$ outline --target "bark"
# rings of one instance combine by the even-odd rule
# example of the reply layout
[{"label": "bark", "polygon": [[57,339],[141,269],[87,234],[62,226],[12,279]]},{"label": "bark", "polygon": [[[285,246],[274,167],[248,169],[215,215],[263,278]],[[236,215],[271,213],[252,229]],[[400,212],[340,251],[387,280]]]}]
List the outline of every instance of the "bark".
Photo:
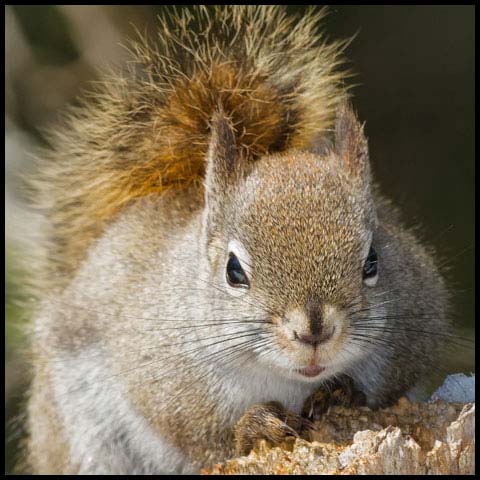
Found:
[{"label": "bark", "polygon": [[404,474],[474,474],[475,457],[475,403],[449,403],[439,400],[428,403],[411,403],[403,397],[395,406],[374,412],[366,407],[350,409],[338,406],[331,407],[321,420],[315,423],[315,431],[303,439],[288,438],[280,447],[273,447],[262,439],[248,456],[234,459],[205,470],[203,474]]}]

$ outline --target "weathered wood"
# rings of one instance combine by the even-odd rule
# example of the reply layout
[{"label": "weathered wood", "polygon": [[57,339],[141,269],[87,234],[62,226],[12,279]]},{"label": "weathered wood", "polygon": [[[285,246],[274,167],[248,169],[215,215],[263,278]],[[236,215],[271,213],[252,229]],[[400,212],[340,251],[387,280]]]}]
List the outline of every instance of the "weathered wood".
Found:
[{"label": "weathered wood", "polygon": [[417,474],[473,474],[475,470],[475,403],[463,404],[446,402],[439,400],[428,403],[411,403],[403,397],[395,406],[373,412],[366,407],[351,409],[338,406],[332,407],[321,420],[315,423],[316,430],[310,434],[308,440],[290,438],[280,447],[273,448],[264,441],[260,441],[252,452],[246,457],[237,458],[203,471],[204,474]]}]

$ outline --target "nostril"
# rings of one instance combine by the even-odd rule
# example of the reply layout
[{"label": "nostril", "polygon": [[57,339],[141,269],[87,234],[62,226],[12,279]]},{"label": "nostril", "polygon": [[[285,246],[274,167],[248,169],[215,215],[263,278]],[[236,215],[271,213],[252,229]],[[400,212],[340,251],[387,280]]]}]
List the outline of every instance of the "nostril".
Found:
[{"label": "nostril", "polygon": [[295,332],[294,332],[296,339],[297,339],[303,343],[305,343],[314,346],[318,345],[321,341],[322,339],[321,335],[317,334],[299,335]]}]

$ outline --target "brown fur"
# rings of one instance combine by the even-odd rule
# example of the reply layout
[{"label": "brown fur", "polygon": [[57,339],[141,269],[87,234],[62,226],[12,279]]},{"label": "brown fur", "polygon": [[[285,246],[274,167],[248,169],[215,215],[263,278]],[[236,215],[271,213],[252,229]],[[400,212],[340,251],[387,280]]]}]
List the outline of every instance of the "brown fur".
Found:
[{"label": "brown fur", "polygon": [[[102,83],[95,93],[84,99],[80,108],[71,110],[61,131],[50,133],[52,149],[42,155],[35,176],[29,181],[35,192],[32,204],[47,211],[49,219],[46,235],[47,259],[41,268],[44,274],[40,285],[64,286],[84,257],[89,246],[116,214],[133,200],[149,194],[159,194],[168,189],[182,190],[192,185],[201,190],[212,113],[221,105],[233,124],[238,145],[251,160],[267,153],[283,151],[289,148],[308,148],[330,127],[336,106],[347,96],[341,82],[348,74],[337,70],[342,50],[347,42],[324,43],[316,28],[325,11],[312,9],[302,18],[287,16],[281,7],[236,6],[232,8],[214,8],[196,7],[192,17],[185,11],[160,20],[159,37],[153,47],[146,38],[132,44],[133,63],[124,75],[116,73]],[[198,22],[197,34],[193,34],[194,19]]]},{"label": "brown fur", "polygon": [[30,422],[30,435],[35,435],[36,443],[28,442],[28,454],[25,450],[27,458],[23,473],[31,473],[32,466],[35,466],[35,474],[73,474],[78,473],[78,469],[70,464],[69,446],[62,427],[62,423],[52,391],[53,387],[48,365],[44,362],[37,360],[35,379],[32,385],[30,395],[36,398],[35,402],[29,402],[29,416],[39,420],[34,423]]}]

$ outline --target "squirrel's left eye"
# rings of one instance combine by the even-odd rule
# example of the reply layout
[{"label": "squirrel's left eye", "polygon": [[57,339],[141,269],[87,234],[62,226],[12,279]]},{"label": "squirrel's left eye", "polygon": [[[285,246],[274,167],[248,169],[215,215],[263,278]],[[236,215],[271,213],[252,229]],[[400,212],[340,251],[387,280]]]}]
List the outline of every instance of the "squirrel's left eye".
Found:
[{"label": "squirrel's left eye", "polygon": [[366,284],[372,286],[372,281],[377,275],[378,256],[373,246],[371,246],[363,267],[363,278],[366,282]]},{"label": "squirrel's left eye", "polygon": [[226,274],[227,280],[230,285],[234,287],[249,287],[249,282],[248,278],[243,269],[237,257],[232,253],[230,254],[226,269]]}]

